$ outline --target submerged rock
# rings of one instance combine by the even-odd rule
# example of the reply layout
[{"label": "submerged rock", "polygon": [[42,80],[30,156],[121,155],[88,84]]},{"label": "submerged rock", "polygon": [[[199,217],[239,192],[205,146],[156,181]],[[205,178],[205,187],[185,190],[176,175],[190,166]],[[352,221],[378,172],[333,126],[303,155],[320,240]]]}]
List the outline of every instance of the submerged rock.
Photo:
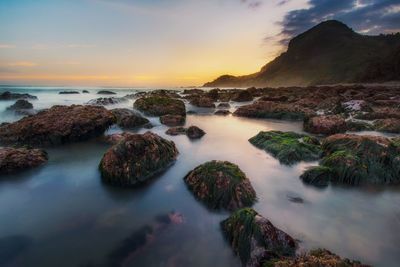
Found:
[{"label": "submerged rock", "polygon": [[295,163],[299,161],[310,161],[319,159],[322,153],[322,151],[318,140],[312,137],[292,132],[270,131],[266,132],[262,131],[255,136],[249,139],[249,142],[253,144],[253,145],[270,153],[275,157],[282,163],[287,164],[291,164]]},{"label": "submerged rock", "polygon": [[82,90],[82,93],[86,94],[90,92],[87,90]]},{"label": "submerged rock", "polygon": [[218,111],[214,112],[215,115],[219,115],[226,116],[232,113],[228,110],[216,110]]},{"label": "submerged rock", "polygon": [[62,91],[60,92],[58,93],[60,94],[81,94],[77,91]]},{"label": "submerged rock", "polygon": [[206,134],[203,130],[196,126],[190,126],[186,131],[186,135],[191,139],[198,139],[202,137]]},{"label": "submerged rock", "polygon": [[5,147],[1,148],[0,146],[0,174],[6,174],[24,170],[36,167],[41,165],[47,162],[48,158],[47,153],[43,150],[39,149],[17,148]]},{"label": "submerged rock", "polygon": [[0,143],[5,144],[14,144],[38,146],[56,145],[84,140],[101,135],[105,130],[115,122],[115,116],[103,107],[91,106],[71,105],[73,106],[53,106],[52,108],[44,110],[33,116],[23,118],[16,122],[0,126]]},{"label": "submerged rock", "polygon": [[322,146],[324,154],[324,158],[320,161],[320,166],[310,168],[301,175],[301,179],[306,183],[324,187],[330,183],[337,184],[357,185],[376,184],[395,184],[400,183],[400,145],[395,139],[391,140],[387,138],[376,136],[367,136],[344,134],[339,134],[328,137],[324,140]]},{"label": "submerged rock", "polygon": [[106,98],[100,97],[102,98],[98,98],[90,100],[86,103],[89,105],[96,105],[100,106],[113,105],[126,102],[128,101],[128,99],[123,97],[110,97]]},{"label": "submerged rock", "polygon": [[243,266],[250,267],[269,266],[264,264],[268,263],[270,260],[285,257],[292,257],[295,255],[296,243],[294,239],[286,233],[276,227],[267,219],[263,217],[254,210],[250,208],[244,208],[235,212],[227,219],[221,222],[221,226],[224,234],[236,254],[239,256]]},{"label": "submerged rock", "polygon": [[19,99],[12,105],[8,107],[7,106],[7,110],[15,111],[28,110],[33,109],[33,105],[29,102],[28,101],[23,99]]},{"label": "submerged rock", "polygon": [[191,192],[209,208],[214,209],[220,209],[235,210],[239,208],[253,205],[256,200],[256,195],[255,191],[251,185],[250,181],[237,165],[226,161],[210,161],[199,166],[187,174],[184,180]]},{"label": "submerged rock", "polygon": [[160,122],[165,125],[170,126],[177,126],[184,125],[185,123],[186,117],[181,115],[169,115],[169,114],[160,117]]},{"label": "submerged rock", "polygon": [[144,134],[133,134],[127,135],[119,142],[108,150],[104,155],[100,163],[99,167],[103,181],[112,185],[125,186],[133,186],[146,181],[168,168],[177,158],[178,151],[174,143],[163,138],[151,132],[147,132]]},{"label": "submerged rock", "polygon": [[36,100],[37,98],[38,97],[28,94],[12,93],[8,91],[7,91],[0,94],[0,100],[12,100],[23,99],[27,99]]},{"label": "submerged rock", "polygon": [[142,126],[143,126],[149,123],[149,120],[141,116],[139,113],[129,109],[123,108],[116,108],[118,109],[114,109],[110,110],[114,115],[116,118],[116,122],[119,127],[128,129],[131,128],[136,128]]},{"label": "submerged rock", "polygon": [[101,90],[97,92],[97,94],[108,95],[115,95],[116,93],[112,91],[106,90]]},{"label": "submerged rock", "polygon": [[345,119],[339,115],[326,115],[324,116],[316,116],[305,120],[304,125],[304,130],[311,133],[318,134],[329,135],[344,132],[347,130],[347,125]]},{"label": "submerged rock", "polygon": [[175,115],[179,115],[183,116],[187,113],[183,101],[176,99],[166,97],[154,96],[149,97],[144,97],[139,99],[135,101],[134,106],[137,109],[147,114],[152,116]]}]

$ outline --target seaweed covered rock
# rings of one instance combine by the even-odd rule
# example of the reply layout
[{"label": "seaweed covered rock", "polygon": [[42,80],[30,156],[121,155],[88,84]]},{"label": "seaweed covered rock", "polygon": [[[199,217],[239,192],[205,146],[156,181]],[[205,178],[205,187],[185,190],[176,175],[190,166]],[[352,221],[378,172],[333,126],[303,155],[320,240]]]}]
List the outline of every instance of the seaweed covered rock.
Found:
[{"label": "seaweed covered rock", "polygon": [[184,180],[191,192],[209,208],[214,209],[220,209],[235,210],[242,207],[251,206],[256,200],[256,195],[255,191],[251,185],[250,181],[237,165],[226,161],[210,161],[199,166],[187,174]]},{"label": "seaweed covered rock", "polygon": [[319,134],[328,135],[344,132],[346,131],[347,124],[344,118],[338,115],[326,115],[324,116],[317,116],[310,118],[306,119],[304,123],[304,130],[311,133],[315,134]]},{"label": "seaweed covered rock", "polygon": [[184,116],[186,113],[185,105],[181,100],[165,97],[155,96],[146,97],[140,98],[134,102],[134,107],[148,115],[155,116],[161,116],[169,114],[172,115],[179,115]]},{"label": "seaweed covered rock", "polygon": [[239,256],[243,266],[250,267],[256,267],[263,266],[272,259],[283,257],[292,257],[295,255],[296,243],[294,239],[286,233],[276,227],[267,219],[263,217],[251,208],[244,208],[235,212],[227,219],[221,222],[221,226],[224,234],[236,254]]},{"label": "seaweed covered rock", "polygon": [[245,90],[240,90],[232,99],[232,101],[239,102],[245,102],[254,100],[252,95],[249,91]]},{"label": "seaweed covered rock", "polygon": [[47,153],[43,150],[39,149],[17,148],[5,147],[1,148],[0,146],[0,175],[5,174],[11,173],[39,166],[47,162],[48,158]]},{"label": "seaweed covered rock", "polygon": [[249,139],[249,142],[255,146],[268,152],[278,159],[281,163],[288,164],[292,164],[302,160],[306,161],[310,161],[319,159],[322,153],[322,152],[318,139],[305,135],[292,132],[270,131],[262,131],[255,136]]},{"label": "seaweed covered rock", "polygon": [[100,163],[99,167],[103,181],[110,184],[120,186],[131,186],[145,182],[159,173],[167,169],[177,158],[178,151],[174,143],[163,138],[151,132],[147,132],[144,134],[129,134],[108,150],[104,155]]},{"label": "seaweed covered rock", "polygon": [[89,105],[95,105],[102,106],[113,105],[123,103],[128,101],[128,99],[123,97],[100,97],[102,98],[98,98],[90,100],[86,103]]},{"label": "seaweed covered rock", "polygon": [[191,100],[190,103],[191,104],[197,107],[210,108],[215,108],[214,100],[215,102],[215,100],[209,97],[205,96],[198,96]]},{"label": "seaweed covered rock", "polygon": [[16,122],[3,125],[0,126],[0,143],[5,144],[14,144],[38,146],[57,145],[72,142],[84,140],[101,135],[105,130],[115,122],[115,116],[103,107],[91,106],[74,105],[70,106],[53,106],[52,108],[44,110],[35,115],[24,118]]},{"label": "seaweed covered rock", "polygon": [[0,100],[12,100],[23,99],[27,99],[36,100],[37,98],[37,97],[32,95],[23,93],[24,94],[18,93],[12,93],[8,91],[7,91],[0,94]]},{"label": "seaweed covered rock", "polygon": [[191,139],[198,139],[202,137],[206,134],[205,131],[200,128],[196,126],[191,126],[186,129],[186,135]]},{"label": "seaweed covered rock", "polygon": [[315,113],[309,108],[298,105],[295,105],[291,103],[286,103],[266,101],[257,101],[257,102],[239,107],[234,113],[234,115],[243,117],[262,118],[282,119],[291,120],[302,120],[306,117],[311,116]]},{"label": "seaweed covered rock", "polygon": [[400,146],[395,139],[392,140],[384,137],[374,136],[367,136],[344,134],[339,134],[328,137],[324,140],[322,146],[324,157],[321,161],[319,167],[312,167],[304,172],[300,178],[306,183],[316,185],[326,185],[330,183],[337,184],[357,185],[376,184],[393,184],[400,183]]},{"label": "seaweed covered rock", "polygon": [[400,133],[400,119],[394,118],[389,118],[387,119],[379,119],[374,121],[374,127],[377,131],[393,133]]},{"label": "seaweed covered rock", "polygon": [[165,125],[170,126],[177,126],[184,125],[185,123],[186,117],[181,115],[172,115],[168,114],[160,117],[160,122]]},{"label": "seaweed covered rock", "polygon": [[307,253],[293,258],[275,259],[265,263],[263,267],[296,267],[300,266],[307,267],[360,267],[370,267],[363,264],[358,261],[351,260],[346,258],[342,258],[335,254],[325,249],[316,249],[310,251]]},{"label": "seaweed covered rock", "polygon": [[136,128],[142,126],[143,126],[149,123],[149,120],[140,115],[139,113],[129,109],[123,108],[119,108],[115,109],[110,110],[114,115],[116,118],[116,124],[122,128]]}]

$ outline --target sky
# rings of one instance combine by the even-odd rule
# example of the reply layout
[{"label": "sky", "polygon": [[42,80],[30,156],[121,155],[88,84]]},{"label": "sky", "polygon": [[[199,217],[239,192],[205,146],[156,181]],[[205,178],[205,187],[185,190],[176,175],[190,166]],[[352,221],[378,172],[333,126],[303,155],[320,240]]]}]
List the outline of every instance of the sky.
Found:
[{"label": "sky", "polygon": [[223,74],[242,75],[256,72],[264,65],[286,49],[287,41],[294,36],[326,19],[337,19],[346,23],[355,30],[364,34],[390,33],[400,31],[400,4],[398,0],[167,0],[0,0],[0,84],[45,85],[154,87],[198,86]]}]

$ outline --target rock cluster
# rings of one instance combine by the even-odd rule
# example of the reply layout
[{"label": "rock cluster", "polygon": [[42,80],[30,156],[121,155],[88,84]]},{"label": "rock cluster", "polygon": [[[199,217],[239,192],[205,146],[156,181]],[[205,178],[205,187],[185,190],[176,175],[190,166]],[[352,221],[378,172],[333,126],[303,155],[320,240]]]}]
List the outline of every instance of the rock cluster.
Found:
[{"label": "rock cluster", "polygon": [[198,139],[202,137],[206,134],[203,130],[196,126],[191,126],[187,128],[181,127],[177,126],[179,127],[173,127],[167,130],[166,133],[166,134],[174,136],[178,135],[185,134],[191,139]]},{"label": "rock cluster", "polygon": [[27,99],[36,100],[37,98],[38,97],[29,94],[13,93],[7,91],[0,94],[0,100],[12,100],[23,99]]}]

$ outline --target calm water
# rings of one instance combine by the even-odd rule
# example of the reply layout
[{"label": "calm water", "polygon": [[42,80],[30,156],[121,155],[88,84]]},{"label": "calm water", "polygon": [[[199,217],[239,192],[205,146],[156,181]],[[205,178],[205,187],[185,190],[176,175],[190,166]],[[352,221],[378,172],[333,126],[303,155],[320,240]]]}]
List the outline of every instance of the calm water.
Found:
[{"label": "calm water", "polygon": [[[177,162],[164,173],[145,186],[133,189],[119,189],[102,184],[97,166],[103,154],[109,146],[97,140],[48,149],[50,160],[44,167],[3,178],[0,182],[0,237],[17,236],[11,239],[7,248],[13,252],[19,250],[20,254],[4,266],[60,266],[108,266],[109,255],[121,246],[122,242],[146,225],[155,225],[156,217],[174,211],[181,213],[184,217],[184,223],[167,225],[156,232],[154,238],[125,261],[123,266],[212,266],[240,267],[240,263],[220,233],[219,222],[229,215],[224,212],[211,212],[195,200],[184,184],[183,177],[196,166],[212,159],[227,160],[238,164],[250,179],[259,199],[254,208],[277,226],[300,241],[300,251],[322,246],[342,256],[360,260],[378,266],[398,266],[400,259],[400,187],[374,189],[329,187],[323,190],[303,185],[299,177],[305,167],[316,163],[301,163],[290,167],[282,165],[264,152],[252,146],[247,140],[262,130],[302,131],[302,123],[213,116],[203,109],[200,115],[187,115],[187,125],[196,125],[208,132],[201,140],[191,141],[185,136],[170,137],[164,134],[166,127],[160,124],[156,118],[150,118],[156,126],[151,130],[164,137],[175,142],[180,152]],[[68,88],[11,88],[15,92],[28,92],[37,96],[39,100],[31,101],[36,108],[44,108],[56,104],[84,103],[99,96],[93,88],[90,94],[61,95],[57,93]],[[13,121],[19,118],[4,111],[13,101],[0,101],[0,121]],[[304,203],[294,203],[288,200],[291,196],[304,198]],[[134,91],[118,89],[118,97]],[[132,101],[119,106],[132,107]],[[119,128],[112,128],[108,132],[118,132]]]}]

